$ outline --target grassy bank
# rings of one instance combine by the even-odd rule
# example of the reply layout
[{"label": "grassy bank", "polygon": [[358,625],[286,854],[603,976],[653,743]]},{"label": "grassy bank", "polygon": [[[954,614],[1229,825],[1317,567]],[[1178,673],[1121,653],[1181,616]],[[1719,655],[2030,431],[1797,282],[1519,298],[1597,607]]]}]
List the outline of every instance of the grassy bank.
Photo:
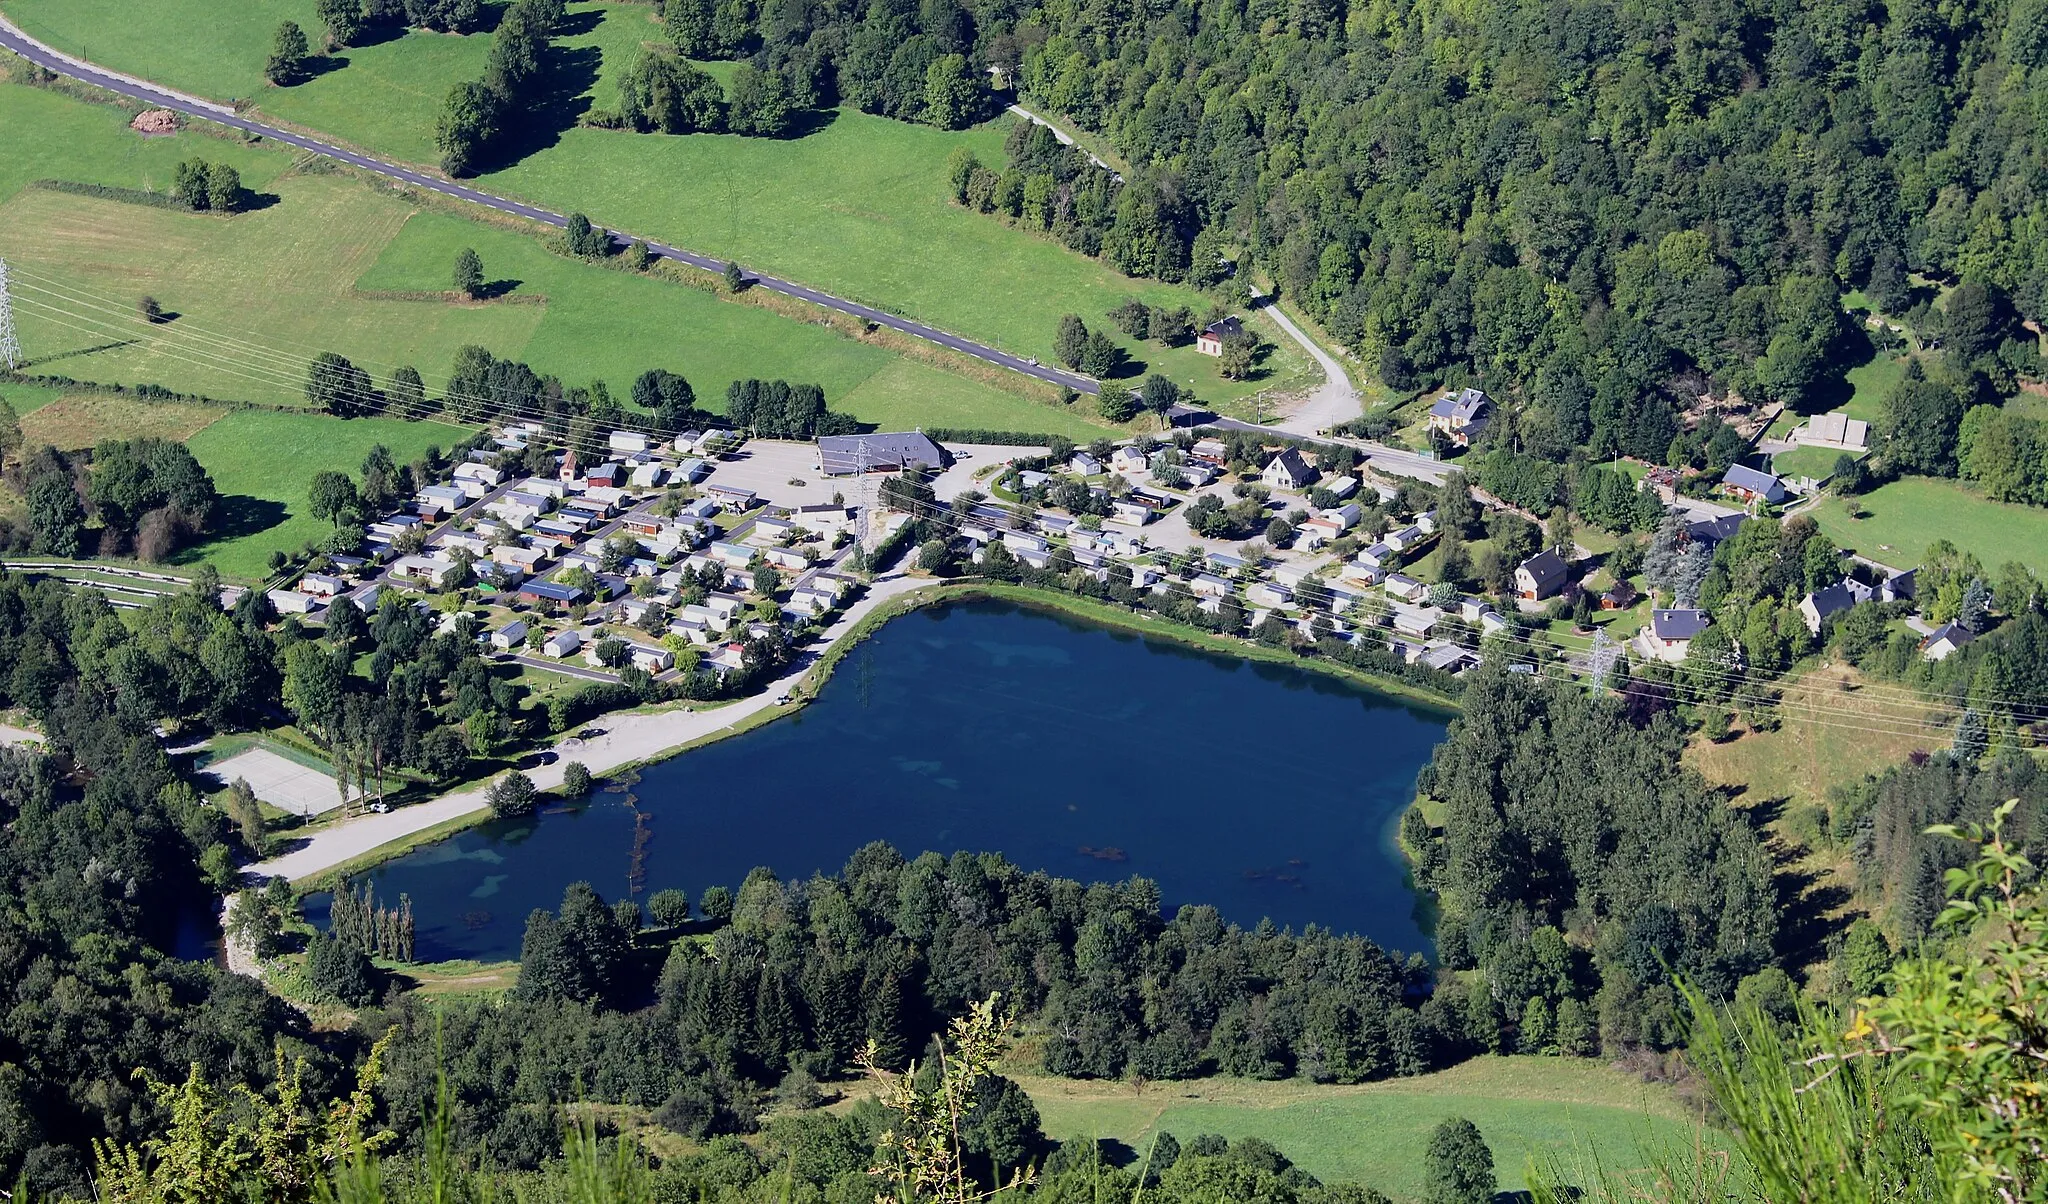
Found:
[{"label": "grassy bank", "polygon": [[987,598],[1074,616],[1099,625],[1169,640],[1251,662],[1277,664],[1335,677],[1361,687],[1440,714],[1451,715],[1459,710],[1454,699],[1423,687],[1374,675],[1327,659],[1299,657],[1243,639],[1223,636],[1110,603],[1056,591],[998,582],[964,582],[927,596],[924,606],[943,601]]}]

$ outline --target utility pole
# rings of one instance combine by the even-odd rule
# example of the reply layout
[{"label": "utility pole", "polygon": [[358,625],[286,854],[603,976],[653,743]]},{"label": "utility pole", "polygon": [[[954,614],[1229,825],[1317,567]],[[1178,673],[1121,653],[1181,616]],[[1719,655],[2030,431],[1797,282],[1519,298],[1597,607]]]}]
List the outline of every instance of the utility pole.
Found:
[{"label": "utility pole", "polygon": [[856,523],[856,545],[864,561],[867,553],[870,549],[871,527],[871,512],[876,501],[868,467],[869,447],[863,435],[857,442],[856,451],[857,479],[859,483]]},{"label": "utility pole", "polygon": [[5,260],[0,258],[0,362],[10,371],[18,369],[24,362],[14,325],[12,315],[8,268]]}]

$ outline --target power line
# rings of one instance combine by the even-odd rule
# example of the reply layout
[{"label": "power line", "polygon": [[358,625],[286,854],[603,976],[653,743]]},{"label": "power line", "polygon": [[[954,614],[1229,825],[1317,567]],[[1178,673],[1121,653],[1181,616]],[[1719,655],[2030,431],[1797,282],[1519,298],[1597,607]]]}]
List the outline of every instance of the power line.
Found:
[{"label": "power line", "polygon": [[11,371],[20,367],[22,355],[20,346],[13,322],[8,263],[0,258],[0,360]]}]

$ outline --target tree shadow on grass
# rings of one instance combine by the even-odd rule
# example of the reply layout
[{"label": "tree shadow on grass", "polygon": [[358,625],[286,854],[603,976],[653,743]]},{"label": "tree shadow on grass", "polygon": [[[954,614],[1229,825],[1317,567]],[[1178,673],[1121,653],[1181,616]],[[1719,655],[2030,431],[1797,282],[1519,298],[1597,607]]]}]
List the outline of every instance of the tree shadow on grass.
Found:
[{"label": "tree shadow on grass", "polygon": [[287,508],[282,502],[240,494],[222,496],[218,501],[207,534],[207,543],[242,538],[269,530],[282,523],[287,516]]},{"label": "tree shadow on grass", "polygon": [[325,75],[345,69],[352,61],[344,54],[335,53],[326,55],[316,54],[308,55],[302,62],[300,75],[290,85],[295,87]]},{"label": "tree shadow on grass", "polygon": [[513,292],[524,282],[518,279],[503,279],[486,282],[476,293],[476,300],[491,300],[503,297]]},{"label": "tree shadow on grass", "polygon": [[598,77],[602,54],[597,47],[566,47],[550,44],[544,55],[540,81],[534,98],[520,113],[506,121],[502,134],[491,144],[478,167],[478,175],[503,169],[559,143],[564,132],[575,126],[592,103],[586,94]]}]

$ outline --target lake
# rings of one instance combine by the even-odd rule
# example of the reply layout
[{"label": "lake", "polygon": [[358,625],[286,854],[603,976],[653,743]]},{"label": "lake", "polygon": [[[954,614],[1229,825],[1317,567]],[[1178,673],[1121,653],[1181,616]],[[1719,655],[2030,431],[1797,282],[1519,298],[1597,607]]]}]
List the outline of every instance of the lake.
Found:
[{"label": "lake", "polygon": [[[846,657],[814,702],[792,716],[644,769],[629,795],[615,790],[529,819],[488,823],[370,870],[380,902],[412,897],[420,958],[516,959],[529,910],[557,906],[566,884],[586,879],[607,899],[679,886],[695,901],[713,883],[736,888],[751,868],[766,864],[785,878],[836,871],[861,844],[886,839],[905,853],[996,850],[1020,866],[1093,882],[1141,875],[1158,882],[1168,914],[1181,903],[1212,903],[1231,921],[1354,930],[1400,951],[1427,948],[1395,839],[1399,817],[1447,719],[1308,670],[1245,661],[997,602],[971,602],[922,609],[891,622]],[[312,897],[308,911],[324,925],[325,897]]]}]

